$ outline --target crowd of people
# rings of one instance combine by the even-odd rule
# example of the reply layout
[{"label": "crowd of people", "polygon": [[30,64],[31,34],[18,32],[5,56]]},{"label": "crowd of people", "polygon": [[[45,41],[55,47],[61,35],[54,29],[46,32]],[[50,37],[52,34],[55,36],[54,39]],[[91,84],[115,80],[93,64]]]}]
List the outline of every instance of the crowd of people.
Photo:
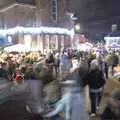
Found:
[{"label": "crowd of people", "polygon": [[[64,118],[66,120],[86,120],[89,118],[88,114],[85,109],[85,105],[84,101],[85,101],[84,89],[87,85],[89,89],[89,95],[91,108],[90,117],[94,117],[96,116],[101,104],[101,100],[103,95],[104,89],[105,84],[115,75],[117,67],[119,67],[120,61],[120,56],[119,51],[110,51],[108,52],[103,50],[98,52],[99,51],[83,52],[77,52],[77,54],[73,54],[72,50],[67,49],[69,50],[64,50],[60,53],[56,52],[58,53],[51,52],[47,55],[43,55],[39,52],[31,53],[0,53],[0,78],[4,78],[9,81],[14,83],[15,84],[24,83],[24,80],[33,79],[41,79],[44,84],[44,85],[54,80],[58,80],[59,84],[60,83],[62,94],[59,101],[54,105],[53,104],[54,108],[53,110],[48,112],[44,112],[43,117],[45,118],[49,118],[54,116],[62,112],[64,113]],[[105,120],[110,119],[110,112],[114,114],[111,116],[111,120],[115,118],[115,120],[119,120],[120,112],[120,90],[116,91],[113,96],[113,99],[109,101],[109,103],[101,117],[102,120]],[[74,62],[73,64],[73,59],[77,59],[77,67],[73,70]],[[114,111],[111,109],[114,108]],[[60,116],[62,120],[62,116]]]},{"label": "crowd of people", "polygon": [[[108,51],[110,52],[105,51],[103,52],[99,51],[99,55],[98,53],[93,51],[89,53],[85,52],[78,52],[77,56],[78,60],[78,66],[76,69],[72,70],[72,66],[73,66],[71,61],[72,59],[66,51],[63,51],[60,57],[60,73],[62,72],[61,76],[65,76],[61,79],[66,81],[64,82],[63,83],[63,88],[65,89],[61,98],[57,103],[55,109],[51,112],[44,116],[46,117],[50,117],[55,116],[55,115],[63,110],[65,112],[64,115],[65,120],[70,120],[68,119],[77,120],[81,119],[83,120],[87,120],[88,116],[84,108],[84,102],[85,96],[81,96],[83,95],[85,86],[88,86],[89,90],[90,102],[91,108],[90,117],[95,117],[97,114],[101,105],[101,101],[104,91],[104,87],[107,82],[115,76],[117,67],[119,67],[120,61],[119,55],[119,51]],[[119,120],[120,112],[120,105],[119,107],[120,100],[119,98],[120,90],[116,91],[113,96],[117,96],[116,98],[112,97],[107,107],[110,106],[108,111],[108,108],[106,108],[104,113],[100,116],[102,120],[112,119]],[[118,112],[113,112],[111,108],[115,108]],[[74,81],[76,81],[76,86],[74,82]],[[72,111],[72,114],[70,114],[70,111]],[[111,117],[110,114],[114,114]],[[73,81],[68,81],[70,80],[75,80]],[[81,99],[83,101],[80,103]],[[67,75],[65,74],[67,71]]]}]

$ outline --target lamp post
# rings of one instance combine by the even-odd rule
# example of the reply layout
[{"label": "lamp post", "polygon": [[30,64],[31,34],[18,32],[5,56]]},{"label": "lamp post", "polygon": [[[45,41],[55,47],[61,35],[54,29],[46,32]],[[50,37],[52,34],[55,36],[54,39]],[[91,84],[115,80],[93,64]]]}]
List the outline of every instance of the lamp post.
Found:
[{"label": "lamp post", "polygon": [[[75,24],[78,19],[78,16],[77,18],[76,14],[68,12],[67,14],[69,17],[70,22],[71,24],[71,28],[72,28],[74,32],[76,32],[75,28]],[[74,47],[74,42],[75,44],[74,40],[74,37],[76,36],[72,35],[71,36],[71,45],[73,49]],[[81,29],[79,28],[78,27],[77,25],[77,28],[78,29]]]}]

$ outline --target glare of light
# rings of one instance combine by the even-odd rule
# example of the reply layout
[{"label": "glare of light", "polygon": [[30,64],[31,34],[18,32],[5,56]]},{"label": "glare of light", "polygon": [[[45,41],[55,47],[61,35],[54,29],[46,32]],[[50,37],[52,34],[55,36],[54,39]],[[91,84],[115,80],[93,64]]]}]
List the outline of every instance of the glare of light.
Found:
[{"label": "glare of light", "polygon": [[80,24],[76,24],[75,26],[75,30],[80,31]]},{"label": "glare of light", "polygon": [[17,33],[18,32],[22,32],[26,34],[28,33],[33,34],[40,34],[44,33],[55,34],[60,34],[73,35],[74,33],[74,31],[72,30],[70,30],[63,28],[47,27],[38,27],[40,28],[36,27],[23,27],[17,26],[17,27],[5,30],[0,30],[0,34],[8,35],[6,34],[12,35]]},{"label": "glare of light", "polygon": [[72,32],[70,34],[72,39],[73,37],[74,39],[75,32],[73,28],[70,32]]},{"label": "glare of light", "polygon": [[5,36],[6,34],[6,30],[0,30],[0,35],[1,35]]}]

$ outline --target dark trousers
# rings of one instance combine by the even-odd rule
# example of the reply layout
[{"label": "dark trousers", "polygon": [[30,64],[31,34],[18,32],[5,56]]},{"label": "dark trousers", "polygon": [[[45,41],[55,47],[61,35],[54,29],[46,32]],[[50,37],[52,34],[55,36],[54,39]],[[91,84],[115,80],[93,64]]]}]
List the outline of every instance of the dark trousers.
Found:
[{"label": "dark trousers", "polygon": [[59,70],[59,66],[57,65],[55,65],[55,70],[56,78],[58,76]]},{"label": "dark trousers", "polygon": [[90,96],[91,108],[91,113],[96,113],[96,107],[100,105],[101,100],[102,96],[102,92],[98,92],[96,93],[90,92]]},{"label": "dark trousers", "polygon": [[106,69],[105,72],[105,76],[108,81],[108,69]]},{"label": "dark trousers", "polygon": [[114,74],[114,67],[118,66],[116,65],[112,65],[112,77]]}]

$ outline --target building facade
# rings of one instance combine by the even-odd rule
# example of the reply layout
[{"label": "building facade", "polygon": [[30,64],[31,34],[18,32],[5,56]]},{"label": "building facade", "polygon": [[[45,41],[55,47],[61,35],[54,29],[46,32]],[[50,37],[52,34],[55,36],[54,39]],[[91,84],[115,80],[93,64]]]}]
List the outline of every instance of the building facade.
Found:
[{"label": "building facade", "polygon": [[[33,27],[32,28],[32,29],[41,27],[42,26],[58,28],[62,28],[71,29],[71,24],[69,16],[66,13],[65,3],[64,0],[19,0],[8,0],[4,0],[4,2],[1,2],[0,12],[0,28],[6,30],[13,28],[12,30],[16,30],[18,29],[13,29],[15,28],[18,26],[22,26],[25,28]],[[26,33],[25,34],[24,30],[22,31],[18,31],[20,32],[15,31],[15,33],[6,33],[7,36],[14,44],[21,43],[30,48],[33,50],[39,50],[42,52],[53,49],[54,50],[59,50],[65,48],[70,47],[71,38],[70,34],[62,33],[62,34],[58,32],[56,33],[51,31],[51,33],[49,32],[31,32],[30,33],[28,29]],[[41,29],[37,29],[38,31]]]}]

